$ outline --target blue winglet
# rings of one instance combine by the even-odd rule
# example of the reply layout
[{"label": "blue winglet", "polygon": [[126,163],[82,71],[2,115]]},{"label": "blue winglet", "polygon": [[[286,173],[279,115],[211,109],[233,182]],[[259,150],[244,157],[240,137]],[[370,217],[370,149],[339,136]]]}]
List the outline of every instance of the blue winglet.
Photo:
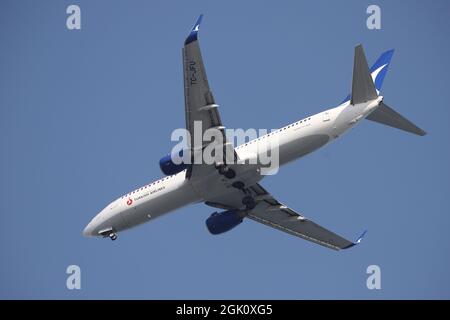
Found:
[{"label": "blue winglet", "polygon": [[197,40],[197,36],[199,28],[200,25],[203,17],[203,14],[201,14],[198,18],[194,26],[185,41],[185,45]]},{"label": "blue winglet", "polygon": [[358,244],[362,241],[365,236],[367,232],[367,230],[365,230],[356,240],[355,242],[344,248],[342,249],[347,249],[352,247]]},{"label": "blue winglet", "polygon": [[355,244],[358,244],[362,241],[365,236],[367,232],[367,230],[365,230],[357,239],[355,242]]}]

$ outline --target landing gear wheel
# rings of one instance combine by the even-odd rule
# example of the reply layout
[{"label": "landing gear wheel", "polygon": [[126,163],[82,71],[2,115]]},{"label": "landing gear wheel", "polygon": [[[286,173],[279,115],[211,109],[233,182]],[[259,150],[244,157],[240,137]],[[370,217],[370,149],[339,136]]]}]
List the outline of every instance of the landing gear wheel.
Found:
[{"label": "landing gear wheel", "polygon": [[232,185],[233,187],[237,189],[242,190],[245,188],[245,184],[244,183],[240,181],[235,181],[237,182],[233,182]]},{"label": "landing gear wheel", "polygon": [[235,178],[236,174],[234,170],[229,168],[228,169],[225,173],[226,174],[224,174],[226,178],[231,179]]},{"label": "landing gear wheel", "polygon": [[242,203],[245,205],[247,210],[250,210],[255,208],[256,206],[256,202],[251,196],[247,196],[242,199]]},{"label": "landing gear wheel", "polygon": [[226,165],[222,164],[217,166],[216,165],[217,171],[218,169],[219,174],[224,175],[225,175],[225,174],[229,169]]},{"label": "landing gear wheel", "polygon": [[224,164],[219,164],[221,165],[216,165],[216,167],[220,175],[224,175],[225,177],[229,179],[233,179],[236,175],[235,171],[234,170],[229,168],[228,166]]},{"label": "landing gear wheel", "polygon": [[117,239],[117,234],[115,233],[110,233],[109,235],[110,239],[114,241],[115,240]]}]

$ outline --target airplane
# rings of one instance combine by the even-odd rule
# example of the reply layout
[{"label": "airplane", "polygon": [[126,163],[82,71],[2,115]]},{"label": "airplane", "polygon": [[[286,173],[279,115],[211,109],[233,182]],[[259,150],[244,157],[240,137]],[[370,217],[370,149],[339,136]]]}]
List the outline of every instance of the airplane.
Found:
[{"label": "airplane", "polygon": [[[390,50],[382,54],[373,66],[369,69],[362,45],[356,46],[354,52],[352,91],[339,106],[305,118],[253,140],[235,147],[227,139],[217,105],[208,83],[200,49],[198,37],[199,27],[203,16],[201,14],[185,41],[182,50],[184,77],[186,128],[190,135],[188,147],[193,153],[203,151],[207,144],[216,144],[225,151],[222,160],[211,164],[201,163],[176,163],[172,154],[162,157],[159,163],[165,177],[141,187],[122,196],[112,202],[93,218],[85,228],[83,234],[88,237],[99,236],[116,240],[118,232],[137,226],[192,203],[202,203],[220,210],[212,213],[205,223],[210,233],[215,235],[229,231],[241,223],[246,218],[334,250],[347,249],[359,243],[364,236],[365,232],[353,242],[342,237],[328,230],[280,202],[261,186],[260,182],[264,177],[259,164],[249,164],[248,158],[255,157],[254,146],[265,146],[271,149],[272,142],[277,141],[280,166],[311,153],[336,139],[365,119],[396,128],[421,136],[427,134],[387,105],[380,93],[383,81],[388,69],[394,51]],[[218,131],[224,138],[209,142],[195,141],[194,122],[201,122],[203,131],[213,129]]]}]

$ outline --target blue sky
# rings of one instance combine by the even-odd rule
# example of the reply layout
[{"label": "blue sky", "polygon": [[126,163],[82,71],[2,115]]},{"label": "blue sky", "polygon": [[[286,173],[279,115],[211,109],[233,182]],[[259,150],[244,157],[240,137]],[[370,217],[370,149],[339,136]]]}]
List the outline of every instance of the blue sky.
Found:
[{"label": "blue sky", "polygon": [[[1,174],[0,229],[0,298],[26,298],[225,299],[229,298],[264,299],[357,299],[450,298],[450,227],[449,72],[449,5],[447,1],[375,2],[382,8],[382,30],[366,29],[368,1],[54,1],[1,1],[0,8],[0,114]],[[281,169],[277,175],[267,178],[261,183],[282,202],[347,238],[354,238],[367,227],[368,233],[361,246],[339,253],[249,221],[221,236],[210,236],[203,222],[214,210],[201,204],[186,207],[151,223],[121,234],[117,242],[82,237],[81,232],[88,221],[112,200],[130,190],[161,177],[157,161],[172,149],[171,130],[185,126],[180,47],[199,13],[205,15],[199,35],[208,77],[225,125],[230,128],[276,128],[339,104],[350,90],[354,45],[363,43],[370,64],[386,49],[396,49],[383,89],[386,103],[429,132],[423,138],[365,121],[339,141]],[[66,30],[66,8],[70,3],[81,6],[82,30]],[[80,265],[82,290],[67,290],[65,268],[72,264]],[[382,290],[366,289],[366,267],[373,264],[380,265]]]}]

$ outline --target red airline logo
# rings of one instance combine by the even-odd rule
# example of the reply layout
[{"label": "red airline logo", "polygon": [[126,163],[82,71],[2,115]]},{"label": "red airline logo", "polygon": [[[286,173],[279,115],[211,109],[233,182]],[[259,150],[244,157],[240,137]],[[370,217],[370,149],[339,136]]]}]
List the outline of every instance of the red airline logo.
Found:
[{"label": "red airline logo", "polygon": [[127,205],[131,205],[133,202],[134,201],[130,198],[128,198],[127,203],[126,201]]}]

